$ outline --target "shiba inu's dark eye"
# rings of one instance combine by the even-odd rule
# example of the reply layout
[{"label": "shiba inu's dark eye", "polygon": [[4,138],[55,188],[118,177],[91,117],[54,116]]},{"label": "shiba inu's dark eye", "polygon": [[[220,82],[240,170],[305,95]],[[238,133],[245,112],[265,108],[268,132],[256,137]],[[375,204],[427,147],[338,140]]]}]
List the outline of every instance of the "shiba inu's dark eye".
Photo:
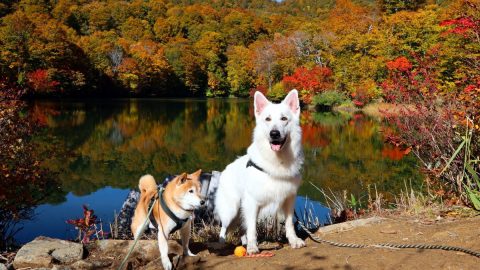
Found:
[{"label": "shiba inu's dark eye", "polygon": [[288,118],[284,116],[282,117],[281,118],[282,121],[287,121],[288,119]]},{"label": "shiba inu's dark eye", "polygon": [[189,193],[194,193],[194,191],[193,190],[189,190]]},{"label": "shiba inu's dark eye", "polygon": [[271,121],[271,119],[272,118],[268,117],[265,119],[267,122]]}]

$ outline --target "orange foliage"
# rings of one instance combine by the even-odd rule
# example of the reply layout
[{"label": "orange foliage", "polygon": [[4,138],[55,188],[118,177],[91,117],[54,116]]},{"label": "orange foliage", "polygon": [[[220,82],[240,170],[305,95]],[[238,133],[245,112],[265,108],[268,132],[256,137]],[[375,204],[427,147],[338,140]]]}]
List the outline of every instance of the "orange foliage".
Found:
[{"label": "orange foliage", "polygon": [[399,57],[394,60],[387,62],[387,67],[389,70],[398,71],[404,72],[409,70],[412,68],[412,64],[411,63],[406,57],[402,56],[400,57]]},{"label": "orange foliage", "polygon": [[405,149],[401,147],[397,146],[389,145],[385,145],[385,146],[382,150],[382,157],[388,158],[388,159],[396,161],[400,160],[411,151],[411,148],[410,147]]}]

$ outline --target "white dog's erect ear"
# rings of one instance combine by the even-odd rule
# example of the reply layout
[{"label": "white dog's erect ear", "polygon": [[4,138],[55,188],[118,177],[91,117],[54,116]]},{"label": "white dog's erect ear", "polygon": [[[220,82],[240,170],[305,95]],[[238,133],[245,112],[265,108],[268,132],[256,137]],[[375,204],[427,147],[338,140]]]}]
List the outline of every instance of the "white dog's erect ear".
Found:
[{"label": "white dog's erect ear", "polygon": [[261,114],[261,113],[264,109],[270,102],[261,92],[257,91],[256,90],[254,97],[254,103],[255,115],[257,116]]},{"label": "white dog's erect ear", "polygon": [[294,90],[291,90],[282,102],[283,103],[287,105],[295,115],[299,116],[300,112],[300,104],[298,96],[298,92],[296,89],[292,89]]}]

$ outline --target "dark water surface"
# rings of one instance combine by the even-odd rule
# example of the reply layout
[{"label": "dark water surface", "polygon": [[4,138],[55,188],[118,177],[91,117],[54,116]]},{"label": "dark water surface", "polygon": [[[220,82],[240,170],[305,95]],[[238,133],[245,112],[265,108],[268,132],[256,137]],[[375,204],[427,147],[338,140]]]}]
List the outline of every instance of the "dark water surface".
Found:
[{"label": "dark water surface", "polygon": [[[243,155],[250,142],[254,125],[253,106],[250,100],[228,99],[209,99],[205,100],[183,99],[174,100],[152,99],[125,99],[121,100],[39,101],[30,104],[28,115],[45,124],[44,130],[34,138],[45,167],[52,171],[59,188],[55,194],[46,194],[43,202],[35,208],[31,219],[18,224],[23,228],[15,237],[20,242],[26,242],[39,235],[43,235],[61,238],[74,238],[76,233],[72,226],[65,223],[67,219],[82,217],[82,205],[87,204],[103,220],[106,227],[112,219],[115,211],[119,211],[129,189],[137,187],[139,176],[150,172],[159,181],[167,175],[187,171],[192,172],[200,168],[206,171],[221,170],[238,156]],[[417,183],[420,176],[415,158],[411,155],[404,156],[402,151],[383,143],[380,123],[361,114],[344,114],[303,112],[302,117],[303,141],[306,159],[303,174],[304,182],[298,194],[317,200],[324,201],[323,196],[309,182],[313,183],[319,187],[339,194],[346,190],[365,203],[367,187],[375,185],[378,190],[387,194],[398,194],[407,182]]]}]

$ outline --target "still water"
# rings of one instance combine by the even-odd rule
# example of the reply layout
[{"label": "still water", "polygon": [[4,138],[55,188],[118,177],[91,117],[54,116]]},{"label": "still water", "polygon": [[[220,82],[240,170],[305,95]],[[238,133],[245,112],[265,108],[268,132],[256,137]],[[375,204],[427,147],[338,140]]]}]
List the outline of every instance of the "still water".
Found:
[{"label": "still water", "polygon": [[[32,117],[44,124],[43,130],[34,138],[44,166],[52,172],[58,187],[57,191],[45,195],[45,199],[33,209],[32,219],[23,221],[18,226],[24,228],[15,235],[20,243],[28,241],[39,235],[68,239],[76,236],[75,229],[64,220],[82,217],[82,204],[88,205],[105,224],[112,220],[115,211],[119,211],[129,189],[136,187],[140,176],[149,172],[159,181],[168,175],[185,171],[191,172],[201,168],[205,171],[221,170],[238,156],[243,155],[250,143],[254,125],[253,106],[250,100],[234,99],[180,99],[176,100],[152,99],[124,99],[120,100],[46,101],[34,101],[28,109],[28,117]],[[300,195],[316,200],[324,201],[323,195],[309,183],[339,195],[345,190],[365,203],[368,186],[386,194],[398,194],[406,183],[416,183],[421,178],[415,158],[411,155],[404,156],[402,151],[383,142],[381,123],[361,114],[341,114],[329,112],[302,112],[303,141],[305,156],[303,175],[304,182],[299,191]]]}]

